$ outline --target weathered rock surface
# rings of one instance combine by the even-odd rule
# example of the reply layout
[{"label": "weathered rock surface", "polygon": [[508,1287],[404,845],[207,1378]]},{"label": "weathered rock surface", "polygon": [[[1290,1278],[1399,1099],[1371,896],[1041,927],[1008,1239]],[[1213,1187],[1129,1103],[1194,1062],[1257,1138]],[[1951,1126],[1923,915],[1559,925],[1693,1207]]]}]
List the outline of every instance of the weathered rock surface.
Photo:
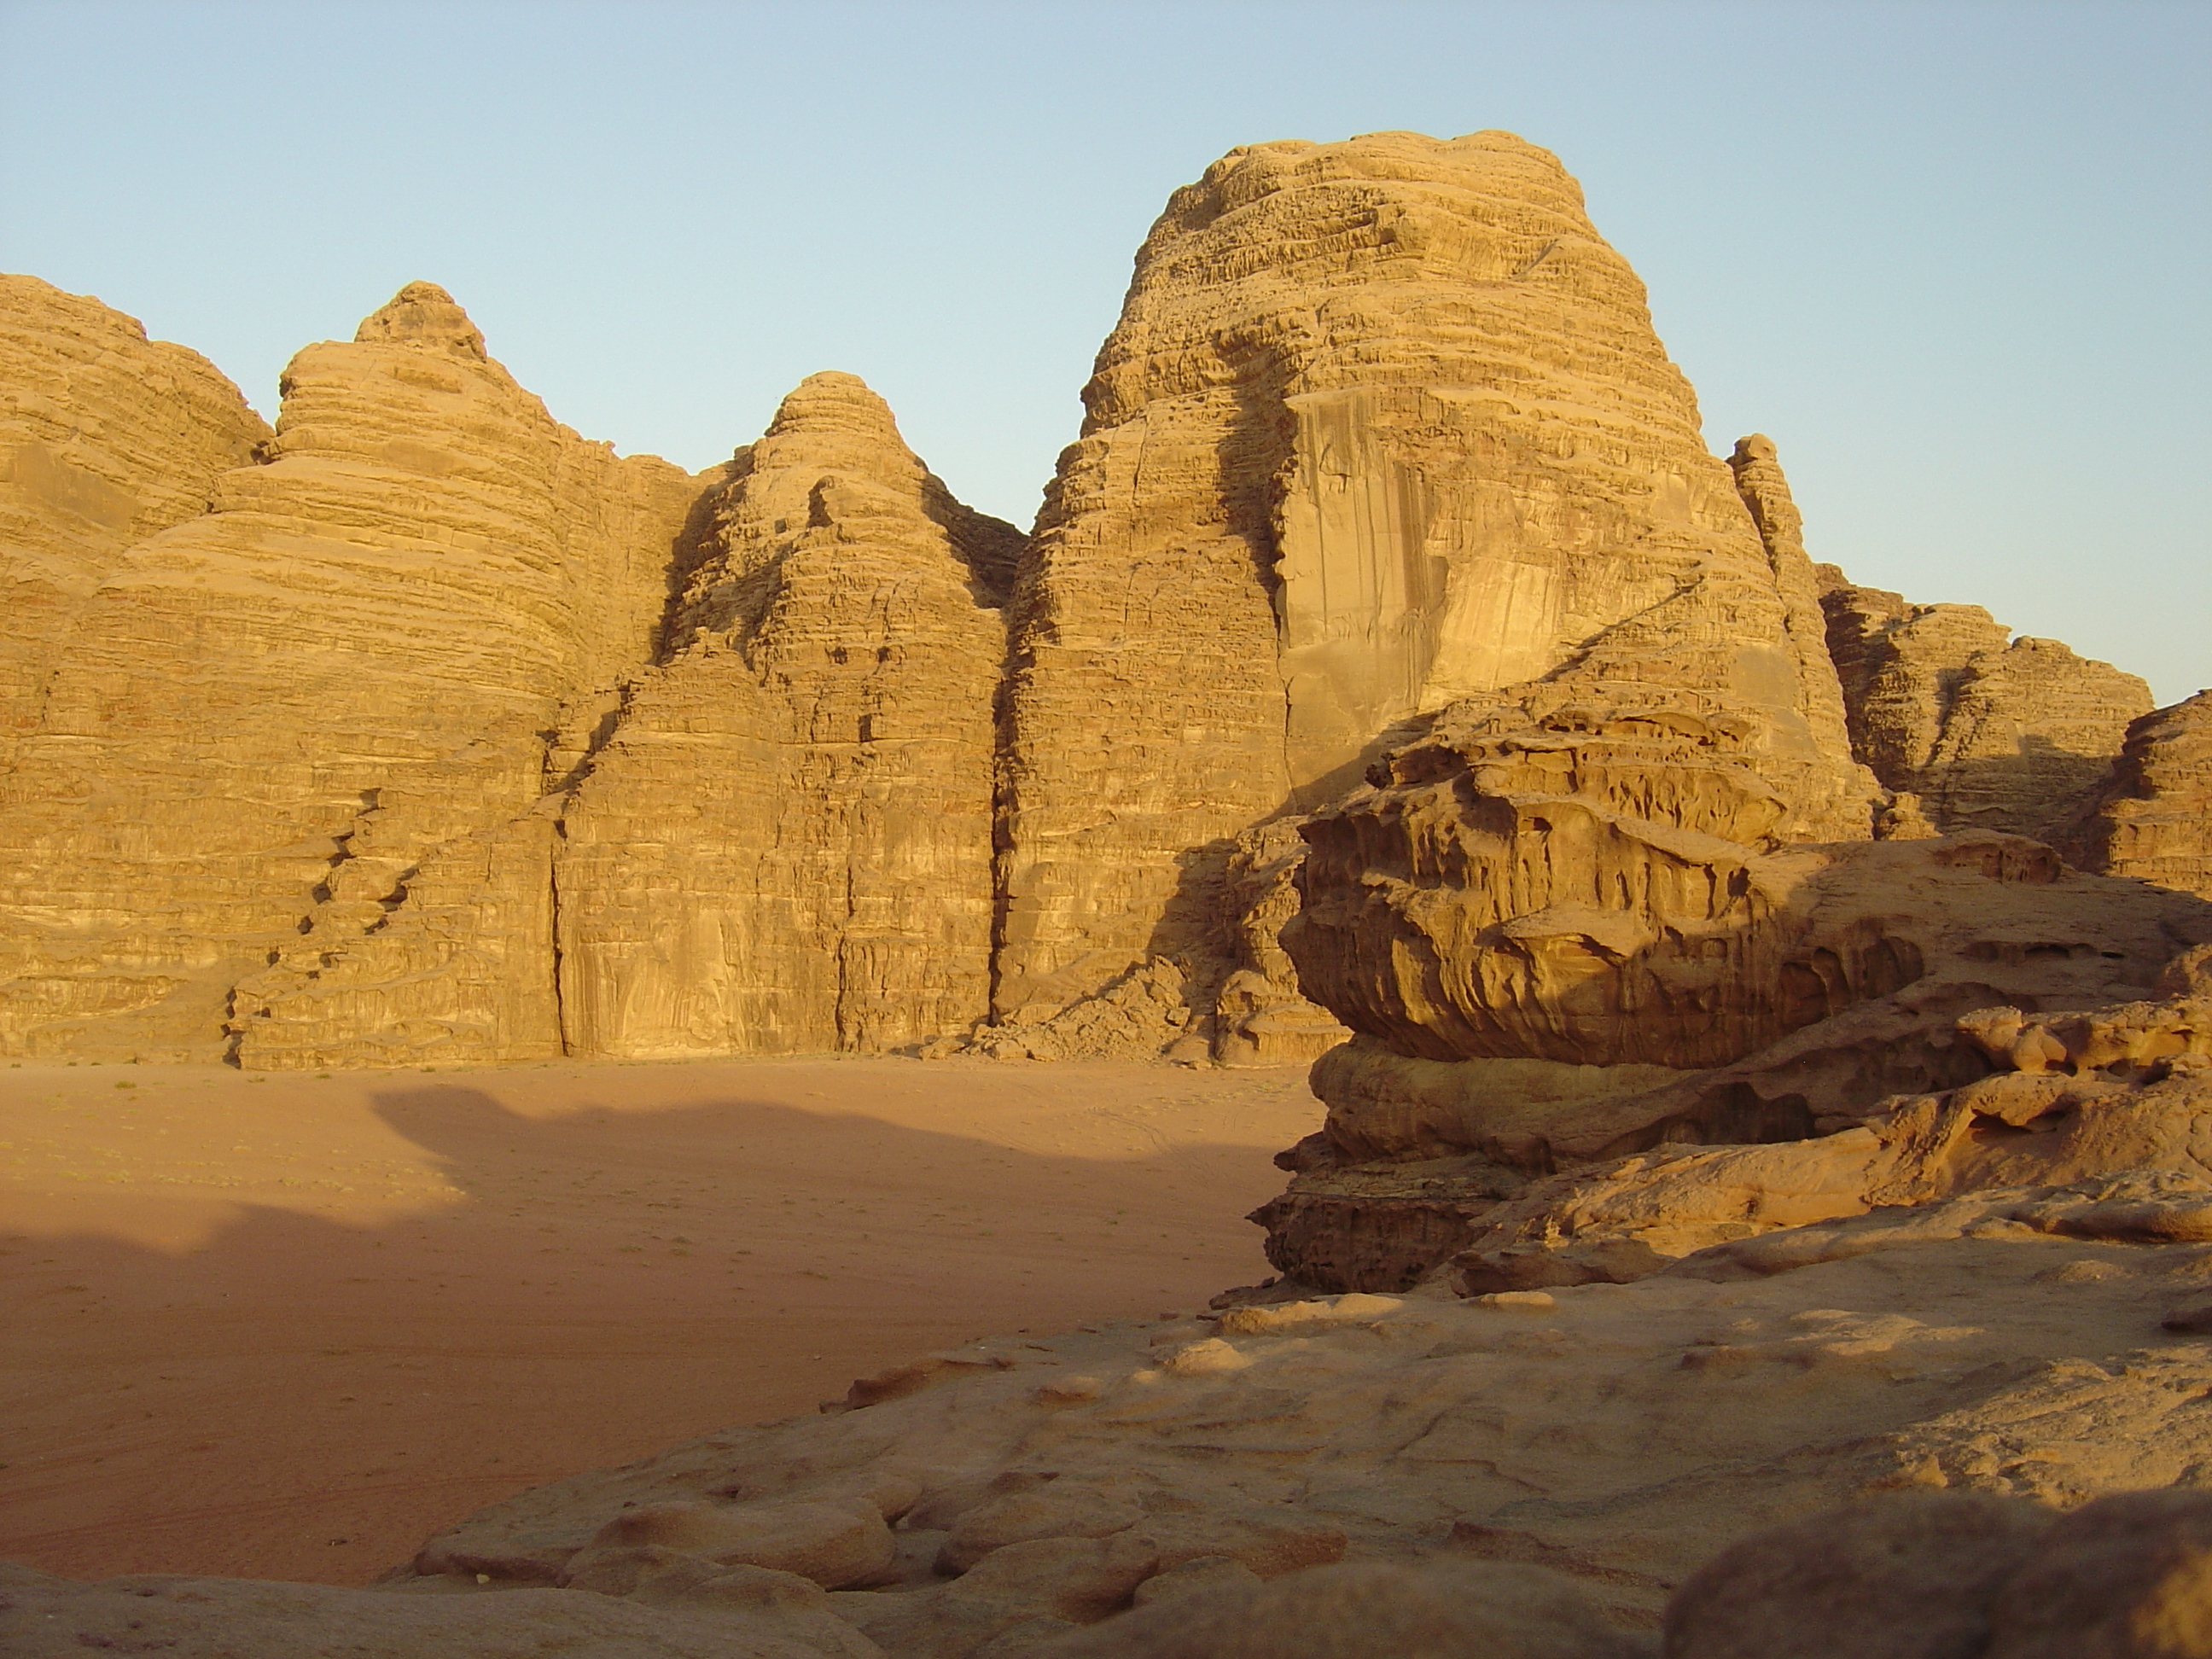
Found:
[{"label": "weathered rock surface", "polygon": [[[1316,1064],[1313,1086],[1331,1109],[1323,1129],[1278,1159],[1294,1180],[1251,1218],[1268,1230],[1269,1258],[1296,1282],[1329,1291],[1399,1291],[1417,1283],[1457,1251],[1468,1290],[1491,1291],[1638,1276],[1671,1258],[1729,1237],[1990,1186],[2063,1182],[2117,1168],[2155,1167],[2212,1181],[2195,1142],[2212,1097],[2212,1015],[2199,948],[2152,972],[2174,938],[2212,930],[2212,915],[2189,896],[2067,872],[2045,848],[2011,837],[1968,836],[1846,848],[1845,883],[1808,902],[1808,914],[1838,920],[1885,914],[1923,970],[1898,993],[1862,1001],[1730,1064],[1702,1072],[1512,1059],[1440,1062],[1407,1057],[1362,1036]],[[2029,884],[2072,889],[2023,903],[2008,892],[2026,873]],[[2128,994],[2131,987],[2165,996],[2062,1012]],[[1959,854],[1975,849],[2021,856],[1982,863]],[[1826,945],[1807,959],[1843,959]]]},{"label": "weathered rock surface", "polygon": [[[0,1050],[295,1066],[898,1046],[975,1023],[988,1002],[994,695],[1005,640],[997,611],[1020,535],[958,505],[906,450],[881,403],[850,376],[820,375],[794,393],[763,442],[703,477],[576,438],[486,356],[482,336],[441,289],[414,283],[362,325],[354,343],[310,347],[288,369],[279,433],[241,467],[258,424],[189,355],[146,346],[128,320],[35,285],[8,290],[32,318],[20,332],[59,363],[86,358],[84,427],[107,435],[86,471],[146,494],[138,519],[116,518],[106,554],[60,519],[30,526],[40,559],[76,562],[33,732],[0,793]],[[10,465],[60,452],[43,426]],[[35,357],[27,384],[64,373]]]},{"label": "weathered rock surface", "polygon": [[748,1569],[700,1576],[673,1595],[665,1583],[640,1585],[622,1600],[580,1589],[534,1590],[502,1597],[410,1596],[307,1584],[151,1575],[82,1584],[0,1564],[0,1647],[15,1659],[77,1659],[88,1650],[165,1654],[180,1659],[416,1659],[431,1653],[467,1655],[471,1659],[530,1659],[553,1651],[577,1659],[875,1659],[881,1650],[821,1608],[818,1589],[811,1608],[747,1578]]},{"label": "weathered rock surface", "polygon": [[1829,647],[1842,683],[1855,753],[1892,791],[1911,794],[1933,826],[1945,831],[1977,828],[2050,837],[2105,785],[2130,723],[2152,707],[2148,688],[2139,678],[2077,655],[2058,641],[2024,637],[2015,640],[1979,605],[1911,605],[1897,593],[1850,585],[1835,566],[1818,566]]},{"label": "weathered rock surface", "polygon": [[1128,1614],[1035,1651],[1076,1659],[1272,1659],[1289,1654],[1305,1659],[1357,1659],[1382,1653],[1412,1659],[1460,1659],[1460,1656],[1510,1656],[1510,1659],[1642,1659],[1652,1651],[1646,1643],[1611,1626],[1568,1579],[1540,1566],[1466,1560],[1409,1566],[1365,1562],[1319,1569],[1273,1583],[1226,1586],[1176,1599],[1171,1605]]},{"label": "weathered rock surface", "polygon": [[2087,866],[2212,898],[2212,691],[2206,691],[2174,706],[2141,716],[2130,725],[2111,781],[2058,838],[2068,854]]},{"label": "weathered rock surface", "polygon": [[1216,999],[1213,1057],[1225,1066],[1267,1066],[1311,1061],[1351,1035],[1349,1030],[1305,996],[1295,965],[1281,943],[1281,932],[1300,906],[1297,877],[1307,853],[1295,820],[1276,819],[1238,834],[1224,876],[1227,907],[1236,923],[1234,963]]},{"label": "weathered rock surface", "polygon": [[883,403],[854,376],[821,374],[790,394],[763,440],[742,454],[711,508],[710,550],[677,606],[667,659],[628,691],[618,721],[566,811],[557,876],[562,1009],[571,1052],[643,1056],[894,1048],[966,1030],[988,1016],[993,915],[994,698],[1005,647],[998,588],[1018,532],[959,506],[906,447]]},{"label": "weathered rock surface", "polygon": [[[2063,1515],[2045,1504],[1985,1491],[1892,1489],[1746,1536],[1693,1571],[1665,1607],[1662,1652],[1674,1659],[2194,1659],[2211,1618],[2212,1498],[2188,1487],[2115,1492]],[[1127,1572],[1100,1579],[1078,1565],[1133,1553],[1111,1542],[1013,1545],[994,1557],[1048,1571],[1024,1576],[980,1568],[939,1596],[903,1594],[906,1619],[923,1630],[892,1654],[1084,1659],[1656,1659],[1662,1641],[1611,1619],[1571,1569],[1492,1558],[1500,1536],[1457,1525],[1445,1547],[1407,1559],[1312,1566],[1267,1580],[1221,1556],[1157,1571],[1123,1595],[1133,1610],[1102,1612],[1084,1586],[1127,1581]],[[416,1580],[416,1596],[221,1579],[145,1577],[84,1585],[0,1565],[0,1630],[13,1653],[60,1656],[92,1649],[297,1659],[342,1651],[375,1658],[437,1650],[516,1658],[553,1650],[585,1655],[738,1656],[738,1659],[870,1659],[885,1650],[824,1608],[821,1591],[791,1575],[638,1550],[594,1585],[471,1596],[464,1585]],[[990,1598],[970,1589],[988,1577],[1010,1593]]]},{"label": "weathered rock surface", "polygon": [[1237,149],[1175,197],[1145,244],[1122,316],[1087,391],[1084,436],[1063,457],[1014,605],[1000,973],[1001,1011],[1065,1006],[1150,954],[1180,957],[1201,1012],[1233,961],[1220,899],[1239,831],[1285,809],[1320,804],[1355,779],[1398,723],[1476,695],[1518,709],[1515,688],[1574,664],[1584,686],[1706,687],[1727,699],[1803,833],[1863,833],[1867,810],[1802,569],[1778,572],[1723,465],[1704,448],[1692,392],[1652,335],[1640,283],[1588,223],[1577,186],[1549,155],[1503,133],[1438,142],[1405,133]]},{"label": "weathered rock surface", "polygon": [[1403,1054],[1436,1060],[1524,1058],[1601,1066],[1637,1063],[1698,1070],[1727,1064],[1862,1003],[1889,997],[1930,976],[2056,975],[2046,992],[2094,1002],[2120,987],[2148,988],[2204,905],[2186,897],[2072,874],[2040,843],[1992,833],[1924,842],[1788,846],[1775,835],[1785,808],[1712,711],[1596,710],[1569,704],[1530,730],[1492,720],[1462,727],[1451,720],[1377,769],[1376,783],[1305,820],[1304,905],[1283,933],[1307,991],[1351,1025]]},{"label": "weathered rock surface", "polygon": [[77,615],[131,544],[205,511],[218,474],[246,463],[270,433],[234,386],[199,355],[167,342],[149,342],[137,320],[29,276],[0,273],[0,577],[7,599],[7,626],[0,633],[0,771],[11,765],[18,743],[38,726],[46,686]]},{"label": "weathered rock surface", "polygon": [[[1686,637],[1661,636],[1638,672],[1602,642],[1533,688],[1451,704],[1369,769],[1368,784],[1303,819],[1302,905],[1279,934],[1304,991],[1358,1035],[1316,1064],[1313,1084],[1331,1110],[1325,1132],[1287,1158],[1291,1189],[1259,1212],[1275,1263],[1299,1281],[1329,1290],[1403,1289],[1483,1230],[1478,1218],[1529,1178],[1674,1142],[1785,1141],[1860,1121],[1887,1097],[1966,1085],[1996,1063],[1956,1036],[1955,1022],[1976,1007],[2080,1008],[2142,998],[2177,949],[2212,937],[2212,909],[2187,892],[2075,873],[2045,844],[1984,828],[1936,838],[1905,787],[1928,790],[1936,811],[1964,823],[1975,732],[2036,706],[2092,772],[2106,765],[2083,730],[2093,704],[2113,728],[2108,672],[2026,641],[2011,647],[1982,612],[1923,607],[1830,584],[1830,624],[1843,690],[1812,712],[1850,710],[1860,755],[1895,793],[1875,823],[1887,839],[1832,841],[1837,799],[1856,799],[1835,769],[1776,753],[1773,724]],[[1735,481],[1761,535],[1786,615],[1809,629],[1815,579],[1771,442],[1753,436],[1737,446]],[[2079,810],[2085,773],[2059,793],[2014,769],[1997,792],[2038,821]],[[1806,1193],[1854,1199],[1872,1176],[1842,1167],[1807,1175]],[[2059,666],[2026,681],[2042,700],[2002,689],[2019,661]]]},{"label": "weathered rock surface", "polygon": [[[544,738],[568,702],[632,671],[650,653],[693,481],[653,458],[623,459],[561,428],[484,353],[481,337],[441,289],[414,283],[363,325],[356,343],[309,347],[287,369],[284,412],[264,464],[222,473],[209,511],[130,547],[81,611],[47,691],[42,724],[0,787],[0,841],[12,854],[0,883],[0,1026],[10,1051],[211,1058],[235,1045],[253,1065],[392,1059],[432,1049],[485,1058],[559,1052],[545,951],[523,951],[545,866],[496,859],[488,883],[467,869],[544,793]],[[323,986],[322,972],[355,950],[400,956],[383,938],[420,873],[453,906],[465,930],[417,942],[389,978]]]},{"label": "weathered rock surface", "polygon": [[1749,1659],[1756,1654],[1817,1659],[2175,1659],[2205,1650],[2212,1625],[2212,1499],[2200,1490],[2124,1492],[2099,1499],[2059,1520],[2033,1504],[1951,1494],[1858,1504],[1743,1542],[1703,1567],[1668,1609],[1666,1652],[1674,1659]]},{"label": "weathered rock surface", "polygon": [[[1869,1491],[1960,1489],[2071,1506],[2102,1492],[2178,1480],[2212,1449],[2212,1422],[2190,1403],[2209,1351],[2159,1322],[2202,1284],[2212,1226],[2212,1177],[2108,1174],[2070,1185],[1997,1189],[1723,1243],[1630,1284],[1581,1284],[1516,1302],[1358,1296],[1237,1310],[1212,1320],[982,1345],[892,1399],[821,1419],[711,1437],[656,1462],[515,1498],[433,1541],[422,1565],[487,1572],[504,1583],[551,1582],[623,1506],[689,1501],[758,1509],[893,1476],[920,1490],[897,1530],[927,1534],[937,1571],[836,1602],[893,1651],[968,1652],[1025,1618],[1097,1619],[1063,1599],[1119,1561],[1120,1604],[1169,1557],[1232,1556],[1267,1579],[1316,1558],[1265,1540],[1334,1536],[1348,1559],[1468,1555],[1565,1567],[1619,1613],[1646,1618],[1698,1560],[1756,1527]],[[1059,1565],[1005,1569],[963,1593],[958,1587],[1006,1554]],[[886,1632],[928,1632],[911,1650]]]},{"label": "weathered rock surface", "polygon": [[1862,1502],[1745,1540],[1701,1567],[1670,1602],[1666,1620],[1668,1659],[1747,1659],[1777,1653],[1855,1659],[1972,1659],[1984,1652],[1990,1636],[1991,1604],[2032,1558],[2052,1527],[2051,1511],[2033,1504],[1984,1493],[1911,1493]]}]

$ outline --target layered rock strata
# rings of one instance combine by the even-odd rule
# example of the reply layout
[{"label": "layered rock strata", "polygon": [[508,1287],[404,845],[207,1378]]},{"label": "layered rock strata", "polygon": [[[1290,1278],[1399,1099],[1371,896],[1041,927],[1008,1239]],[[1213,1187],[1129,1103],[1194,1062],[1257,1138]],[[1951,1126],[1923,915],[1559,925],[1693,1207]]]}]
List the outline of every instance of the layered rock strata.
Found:
[{"label": "layered rock strata", "polygon": [[[1954,1022],[1954,1046],[1989,1070],[1966,1085],[1931,1093],[1899,1093],[1825,1121],[1821,1137],[1759,1146],[1668,1148],[1595,1162],[1530,1184],[1502,1202],[1468,1208],[1473,1240],[1455,1261],[1460,1287],[1473,1294],[1638,1278],[1701,1249],[1804,1224],[2014,1187],[2053,1188],[2104,1178],[2118,1169],[2154,1172],[2146,1190],[2212,1188],[2203,1133],[2212,1115],[2212,981],[2201,946],[2161,977],[2165,998],[2076,1012],[2029,1012],[2010,1005],[1978,1010]],[[2130,1212],[2149,1227],[2154,1212],[2113,1189],[2097,1200],[2100,1224],[2119,1228]],[[2053,1208],[2038,1222],[2063,1231],[2081,1224]],[[1779,1246],[1747,1245],[1741,1260],[1765,1262]]]},{"label": "layered rock strata", "polygon": [[[1887,1098],[1971,1084],[1995,1063],[1954,1028],[1977,1007],[2081,1008],[2143,997],[2179,948],[2212,938],[2212,906],[2188,893],[2073,872],[2044,843],[1984,831],[1933,839],[1803,844],[1779,839],[1788,812],[1728,707],[1683,692],[1670,705],[1607,708],[1566,695],[1545,715],[1454,709],[1374,769],[1372,783],[1304,821],[1304,903],[1282,935],[1305,990],[1358,1034],[1315,1064],[1312,1083],[1330,1111],[1326,1129],[1285,1158],[1295,1181],[1258,1213],[1274,1263],[1297,1281],[1334,1290],[1400,1290],[1478,1237],[1493,1210],[1541,1176],[1679,1143],[1789,1141],[1855,1126]],[[1859,1192],[1871,1178],[1859,1166],[1821,1175],[1815,1188]]]},{"label": "layered rock strata", "polygon": [[206,510],[218,474],[246,464],[270,433],[234,386],[199,355],[167,342],[149,342],[137,320],[27,276],[0,274],[0,585],[7,594],[8,625],[0,635],[0,771],[10,765],[18,743],[38,726],[46,685],[76,616],[131,544]]},{"label": "layered rock strata", "polygon": [[1179,957],[1197,996],[1211,1000],[1236,955],[1221,901],[1238,833],[1268,816],[1320,804],[1353,781],[1400,724],[1469,696],[1517,708],[1521,688],[1566,669],[1618,688],[1709,687],[1729,696],[1798,835],[1863,833],[1868,814],[1802,562],[1778,568],[1723,465],[1704,448],[1692,394],[1652,334],[1640,283],[1588,222],[1576,185],[1551,155],[1504,133],[1440,142],[1407,134],[1237,149],[1175,197],[1145,243],[1121,318],[1086,389],[1084,435],[1063,457],[1014,605],[999,1007],[1038,1018],[1152,954]]},{"label": "layered rock strata", "polygon": [[[2055,835],[2090,863],[2197,887],[2188,710],[2106,775],[2141,683],[1957,606],[1916,607],[1814,566],[1771,441],[1747,437],[1725,465],[1704,449],[1693,396],[1652,332],[1641,289],[1553,157],[1507,134],[1437,141],[1407,134],[1239,149],[1173,198],[1148,237],[1031,544],[951,499],[859,381],[817,376],[730,465],[699,477],[577,439],[509,379],[448,295],[415,284],[343,344],[301,353],[273,441],[218,383],[98,307],[28,283],[8,289],[9,351],[89,410],[66,431],[47,392],[16,397],[9,487],[42,597],[21,608],[14,720],[35,721],[0,797],[0,1048],[234,1058],[258,1066],[895,1048],[1287,1064],[1362,1035],[1331,1066],[1510,1060],[1716,1073],[1855,1006],[1852,1045],[1872,1053],[1876,1006],[1895,1014],[1899,1075],[1923,1067],[1900,930],[1872,915],[1833,931],[1847,854],[1793,862],[1790,848],[1967,829]],[[1291,913],[1322,884],[1350,895],[1364,859],[1423,915],[1322,921],[1302,957]],[[1402,823],[1328,808],[1372,770]]]},{"label": "layered rock strata", "polygon": [[0,1045],[12,1052],[215,1058],[258,1066],[895,1047],[975,1024],[988,1007],[994,692],[1006,643],[999,611],[1023,535],[957,502],[902,445],[885,407],[851,376],[817,376],[793,394],[762,442],[702,477],[579,440],[486,357],[483,336],[442,290],[417,283],[363,324],[353,344],[311,346],[291,362],[277,434],[242,465],[264,429],[208,368],[87,301],[21,283],[9,290],[27,388],[76,379],[80,426],[107,444],[64,465],[58,427],[8,452],[25,558],[55,572],[55,603],[27,602],[22,645],[53,656],[20,765],[0,785]]},{"label": "layered rock strata", "polygon": [[1986,829],[2047,837],[2060,831],[2105,785],[2129,724],[2152,707],[2148,688],[2139,678],[2077,655],[2058,641],[2015,638],[1978,605],[1910,604],[1897,593],[1850,585],[1833,566],[1820,566],[1829,647],[1843,685],[1855,753],[1892,791],[1910,794],[1936,830]]},{"label": "layered rock strata", "polygon": [[2212,690],[2139,718],[2129,726],[2119,758],[2103,791],[2085,805],[2076,822],[2060,831],[2060,845],[2084,866],[2212,898]]},{"label": "layered rock strata", "polygon": [[[957,503],[906,449],[882,403],[851,376],[818,375],[792,395],[763,441],[702,477],[576,438],[486,356],[482,336],[441,289],[411,284],[345,343],[308,348],[288,369],[277,435],[198,503],[178,485],[160,501],[184,521],[119,551],[73,616],[25,613],[57,665],[41,691],[41,722],[0,788],[0,1045],[14,1052],[234,1059],[251,1067],[895,1047],[973,1025],[988,1009],[994,695],[1005,642],[999,610],[1023,537]],[[53,300],[56,337],[90,303]]]},{"label": "layered rock strata", "polygon": [[[447,848],[466,864],[542,794],[544,737],[574,698],[635,672],[652,652],[678,536],[697,486],[682,471],[650,458],[623,459],[560,427],[485,354],[481,336],[441,289],[415,283],[363,325],[354,343],[307,347],[287,368],[283,415],[262,463],[219,476],[208,511],[130,547],[80,611],[47,690],[42,723],[0,788],[0,842],[15,854],[0,881],[0,1026],[10,1050],[208,1058],[240,1048],[252,1064],[392,1058],[434,1038],[484,1058],[559,1051],[541,974],[516,973],[546,887],[503,864],[489,885],[438,862]],[[319,975],[362,939],[383,935],[421,878],[453,902],[459,927],[422,946],[394,1002],[356,981],[325,995]]]},{"label": "layered rock strata", "polygon": [[883,403],[854,376],[821,374],[790,394],[763,438],[740,458],[714,504],[711,548],[676,608],[668,657],[629,690],[618,724],[565,812],[557,879],[564,1030],[571,1052],[644,1056],[843,1048],[883,1051],[970,1028],[988,1016],[992,927],[994,697],[1006,643],[996,602],[1018,532],[959,506],[904,446]]}]

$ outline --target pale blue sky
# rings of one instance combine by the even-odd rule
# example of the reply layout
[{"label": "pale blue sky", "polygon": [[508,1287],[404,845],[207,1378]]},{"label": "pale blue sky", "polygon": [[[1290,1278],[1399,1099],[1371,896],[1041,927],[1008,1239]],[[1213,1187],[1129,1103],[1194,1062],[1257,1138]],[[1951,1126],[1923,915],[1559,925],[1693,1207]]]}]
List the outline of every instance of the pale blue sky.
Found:
[{"label": "pale blue sky", "polygon": [[757,434],[783,391],[817,368],[858,372],[887,396],[915,449],[968,501],[1024,523],[1080,412],[1076,395],[1117,309],[1133,251],[1170,191],[1235,143],[1401,128],[1445,135],[1502,126],[1556,150],[1584,184],[1597,224],[1647,280],[1659,331],[1698,387],[1714,447],[1759,428],[1778,441],[1818,556],[1920,600],[1960,600],[2148,676],[2163,702],[2212,684],[2212,3],[1522,2],[1516,4],[1183,0],[1179,3],[562,3],[0,0],[0,264],[97,296],[212,357],[272,416],[277,370],[300,344],[338,337],[410,278],[450,287],[516,375],[583,433],[701,467]]}]

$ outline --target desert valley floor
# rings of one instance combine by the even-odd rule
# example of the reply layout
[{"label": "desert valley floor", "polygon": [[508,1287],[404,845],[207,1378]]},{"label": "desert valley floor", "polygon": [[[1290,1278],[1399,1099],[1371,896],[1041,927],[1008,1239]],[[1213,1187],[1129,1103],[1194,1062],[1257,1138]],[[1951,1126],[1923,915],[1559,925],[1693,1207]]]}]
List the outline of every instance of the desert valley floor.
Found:
[{"label": "desert valley floor", "polygon": [[1281,1188],[1271,1156],[1321,1121],[1301,1068],[1235,1072],[1133,1065],[798,1059],[336,1074],[246,1074],[220,1066],[27,1064],[0,1069],[0,1328],[7,1331],[0,1459],[0,1555],[81,1578],[156,1570],[362,1584],[409,1556],[426,1534],[497,1498],[567,1474],[642,1456],[705,1430],[810,1410],[861,1374],[972,1337],[1187,1308],[1268,1272],[1246,1212]]}]

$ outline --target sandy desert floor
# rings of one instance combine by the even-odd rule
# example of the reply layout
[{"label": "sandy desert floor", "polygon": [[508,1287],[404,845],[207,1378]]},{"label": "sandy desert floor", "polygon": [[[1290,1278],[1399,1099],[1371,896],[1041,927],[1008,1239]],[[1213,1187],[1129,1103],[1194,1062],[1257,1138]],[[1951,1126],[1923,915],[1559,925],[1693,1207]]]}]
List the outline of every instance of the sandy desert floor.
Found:
[{"label": "sandy desert floor", "polygon": [[435,1527],[524,1486],[648,1454],[697,1431],[811,1409],[860,1374],[976,1335],[1183,1308],[1268,1271],[1243,1212],[1280,1188],[1270,1156],[1320,1123],[1301,1071],[1221,1073],[1153,1066],[827,1059],[260,1077],[211,1066],[0,1065],[0,1554],[76,1577],[168,1570],[360,1583],[402,1560]]}]

